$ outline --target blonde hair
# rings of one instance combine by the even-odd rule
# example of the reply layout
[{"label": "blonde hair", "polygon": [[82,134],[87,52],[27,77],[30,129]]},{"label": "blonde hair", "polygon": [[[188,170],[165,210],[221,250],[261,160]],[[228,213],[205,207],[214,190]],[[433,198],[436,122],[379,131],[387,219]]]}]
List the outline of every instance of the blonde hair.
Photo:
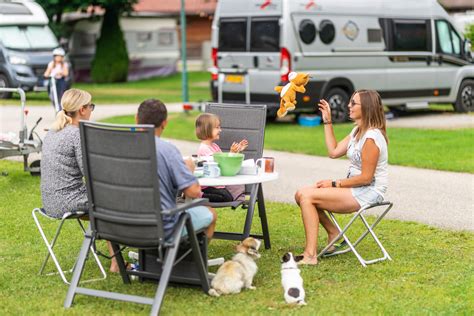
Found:
[{"label": "blonde hair", "polygon": [[388,138],[386,132],[386,121],[385,116],[381,98],[377,91],[373,90],[356,90],[351,97],[351,101],[355,95],[358,94],[360,99],[361,107],[361,113],[362,115],[361,124],[356,131],[355,135],[357,140],[359,140],[361,136],[365,134],[368,129],[373,128],[379,129],[382,133],[388,144]]},{"label": "blonde hair", "polygon": [[57,113],[55,121],[51,127],[52,130],[59,131],[68,125],[72,124],[72,118],[76,116],[78,110],[85,106],[90,104],[92,99],[91,94],[83,90],[77,89],[68,89],[63,95],[61,99],[61,104],[63,109]]},{"label": "blonde hair", "polygon": [[197,117],[195,125],[196,129],[196,135],[198,139],[202,140],[206,140],[212,138],[213,130],[213,128],[217,127],[220,123],[220,120],[218,116],[210,113],[204,113],[202,114]]}]

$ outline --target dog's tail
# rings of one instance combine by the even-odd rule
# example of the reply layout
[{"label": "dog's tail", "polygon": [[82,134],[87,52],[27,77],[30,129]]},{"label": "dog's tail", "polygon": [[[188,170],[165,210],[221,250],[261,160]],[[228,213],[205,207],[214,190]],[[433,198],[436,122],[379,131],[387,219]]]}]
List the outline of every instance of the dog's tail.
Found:
[{"label": "dog's tail", "polygon": [[220,295],[218,291],[213,288],[211,288],[208,292],[208,293],[210,296],[219,297]]}]

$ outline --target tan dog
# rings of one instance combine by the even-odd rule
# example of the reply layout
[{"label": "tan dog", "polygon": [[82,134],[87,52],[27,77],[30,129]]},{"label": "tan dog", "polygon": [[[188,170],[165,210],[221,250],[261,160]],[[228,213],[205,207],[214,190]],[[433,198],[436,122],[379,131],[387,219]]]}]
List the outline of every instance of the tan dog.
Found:
[{"label": "tan dog", "polygon": [[260,240],[250,237],[248,237],[239,244],[236,248],[237,254],[234,255],[232,259],[224,263],[218,270],[216,275],[211,282],[211,288],[209,291],[209,295],[217,297],[224,294],[233,294],[240,293],[243,288],[254,290],[256,288],[252,285],[253,279],[258,269],[255,260],[260,258],[259,249],[261,244]]}]

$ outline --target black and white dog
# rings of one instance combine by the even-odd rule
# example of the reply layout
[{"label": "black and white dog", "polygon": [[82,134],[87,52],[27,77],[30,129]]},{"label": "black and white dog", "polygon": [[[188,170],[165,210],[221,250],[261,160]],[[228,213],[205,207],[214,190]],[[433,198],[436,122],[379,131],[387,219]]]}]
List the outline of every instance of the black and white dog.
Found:
[{"label": "black and white dog", "polygon": [[282,285],[284,289],[284,295],[285,301],[289,304],[293,304],[306,305],[305,300],[305,292],[303,286],[303,280],[300,274],[300,270],[297,266],[297,262],[303,258],[302,256],[298,256],[295,258],[291,252],[289,252],[284,254],[282,258],[281,274],[282,278]]}]

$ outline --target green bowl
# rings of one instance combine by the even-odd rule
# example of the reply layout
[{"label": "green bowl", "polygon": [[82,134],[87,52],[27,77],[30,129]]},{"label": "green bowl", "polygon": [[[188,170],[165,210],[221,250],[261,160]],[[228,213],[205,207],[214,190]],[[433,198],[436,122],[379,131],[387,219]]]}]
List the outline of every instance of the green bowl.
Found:
[{"label": "green bowl", "polygon": [[216,161],[221,171],[221,176],[234,176],[240,171],[244,157],[244,155],[239,153],[216,153],[213,155],[215,163]]}]

